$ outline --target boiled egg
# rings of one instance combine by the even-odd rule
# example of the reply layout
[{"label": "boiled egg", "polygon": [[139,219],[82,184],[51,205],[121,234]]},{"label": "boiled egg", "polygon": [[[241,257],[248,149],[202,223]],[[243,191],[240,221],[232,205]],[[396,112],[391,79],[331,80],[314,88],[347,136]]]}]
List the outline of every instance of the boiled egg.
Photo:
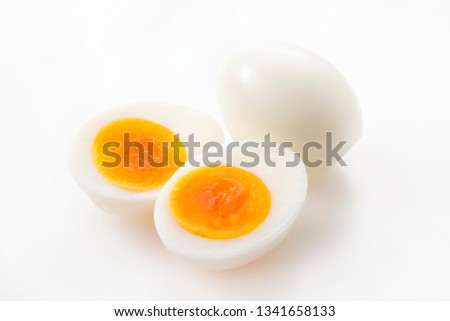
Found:
[{"label": "boiled egg", "polygon": [[[269,149],[263,148],[261,142],[233,142],[227,145],[215,146],[214,153],[218,156],[212,160],[204,154],[195,156],[198,164],[188,163],[174,174],[164,186],[155,204],[154,219],[157,232],[163,243],[171,253],[195,266],[210,269],[224,269],[233,268],[250,262],[264,255],[280,243],[293,225],[302,207],[307,192],[307,176],[304,166],[291,149],[284,149],[280,152],[280,145]],[[269,155],[270,161],[265,161]]]},{"label": "boiled egg", "polygon": [[[338,70],[322,57],[306,49],[292,45],[277,43],[257,43],[238,50],[227,59],[219,79],[219,104],[222,117],[228,131],[235,140],[261,139],[269,132],[277,142],[292,142],[294,151],[299,152],[308,169],[317,168],[322,169],[332,165],[350,149],[360,138],[362,130],[362,119],[358,101],[350,85]],[[335,155],[330,152],[334,149]]]},{"label": "boiled egg", "polygon": [[[75,180],[94,203],[106,212],[121,214],[140,214],[151,213],[156,199],[161,189],[169,179],[193,154],[201,152],[204,143],[210,141],[223,142],[224,136],[220,125],[209,115],[198,110],[166,103],[135,103],[117,107],[99,114],[86,122],[74,136],[68,150],[68,167]],[[189,149],[183,144],[191,140],[199,145]]]}]

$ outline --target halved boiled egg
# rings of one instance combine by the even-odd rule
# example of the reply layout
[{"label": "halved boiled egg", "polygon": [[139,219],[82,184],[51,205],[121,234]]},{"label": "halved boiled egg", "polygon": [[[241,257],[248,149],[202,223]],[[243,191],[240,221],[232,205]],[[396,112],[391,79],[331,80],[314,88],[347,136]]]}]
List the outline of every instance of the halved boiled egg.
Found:
[{"label": "halved boiled egg", "polygon": [[[282,240],[294,223],[302,207],[307,192],[307,177],[304,165],[290,149],[281,149],[279,144],[269,149],[263,148],[261,143],[251,142],[245,147],[245,142],[234,142],[227,145],[221,145],[213,161],[204,154],[195,156],[199,164],[187,164],[176,172],[165,185],[156,201],[154,215],[155,225],[161,240],[170,252],[200,267],[215,269],[225,269],[240,266],[258,258],[272,249]],[[236,143],[240,144],[241,148],[236,148]],[[265,160],[270,156],[270,162]],[[233,144],[235,148],[228,148]]]},{"label": "halved boiled egg", "polygon": [[[204,144],[209,141],[223,142],[223,132],[219,124],[210,116],[200,111],[175,105],[162,103],[136,103],[118,107],[100,114],[84,124],[76,134],[69,148],[68,159],[69,170],[79,185],[97,206],[110,213],[129,214],[138,214],[151,213],[158,193],[169,179],[192,155],[201,151]],[[199,145],[188,149],[184,143],[190,140]]]}]

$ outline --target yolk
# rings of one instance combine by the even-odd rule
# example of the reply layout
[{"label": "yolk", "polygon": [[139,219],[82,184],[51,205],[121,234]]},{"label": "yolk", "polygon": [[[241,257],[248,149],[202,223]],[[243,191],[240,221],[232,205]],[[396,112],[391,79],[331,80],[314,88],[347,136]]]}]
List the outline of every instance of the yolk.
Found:
[{"label": "yolk", "polygon": [[134,118],[127,118],[111,122],[102,128],[97,134],[92,145],[92,152],[93,162],[102,176],[114,185],[127,190],[136,191],[143,191],[161,188],[172,175],[186,160],[186,149],[176,138],[174,133],[169,129],[157,123],[142,119]]},{"label": "yolk", "polygon": [[258,227],[268,215],[271,204],[271,193],[259,177],[252,173],[243,169],[235,167],[217,166],[219,167],[201,167],[190,172],[182,177],[176,182],[170,197],[170,204],[175,221],[182,227],[192,233],[206,238],[217,239],[226,239],[238,237],[244,235]]}]

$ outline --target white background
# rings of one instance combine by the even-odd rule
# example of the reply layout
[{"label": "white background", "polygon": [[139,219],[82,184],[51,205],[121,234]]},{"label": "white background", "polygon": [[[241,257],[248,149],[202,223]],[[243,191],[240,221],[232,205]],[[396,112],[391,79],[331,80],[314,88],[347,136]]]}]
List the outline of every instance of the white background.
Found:
[{"label": "white background", "polygon": [[[264,300],[287,299],[450,299],[450,145],[449,141],[450,27],[450,5],[449,1],[162,1],[12,1],[0,0],[0,126],[1,142],[0,173],[0,299],[163,299]],[[220,272],[198,270],[180,262],[167,252],[156,235],[151,217],[130,218],[107,215],[96,208],[69,176],[65,166],[67,138],[86,116],[108,107],[132,101],[170,101],[201,109],[218,117],[216,91],[218,74],[225,58],[235,48],[256,40],[284,41],[311,49],[332,62],[350,81],[361,103],[364,119],[364,136],[346,157],[348,168],[335,168],[319,180],[312,182],[302,216],[281,246],[260,260],[241,268]]]}]

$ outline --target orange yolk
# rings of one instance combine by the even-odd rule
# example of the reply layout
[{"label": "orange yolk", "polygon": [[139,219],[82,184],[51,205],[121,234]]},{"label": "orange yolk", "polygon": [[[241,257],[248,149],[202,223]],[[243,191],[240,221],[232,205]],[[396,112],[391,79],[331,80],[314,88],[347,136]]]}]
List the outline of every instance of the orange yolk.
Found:
[{"label": "orange yolk", "polygon": [[206,238],[217,239],[228,239],[245,235],[260,225],[268,215],[271,204],[271,193],[259,177],[248,171],[235,167],[217,166],[219,167],[201,167],[190,172],[182,177],[176,182],[170,197],[170,204],[175,221],[182,227],[192,233]]},{"label": "orange yolk", "polygon": [[177,140],[173,146],[172,144],[175,140],[175,134],[167,128],[159,124],[147,120],[135,118],[128,118],[111,122],[102,128],[97,134],[92,145],[92,152],[93,162],[102,176],[112,184],[123,189],[134,191],[144,191],[161,188],[178,168],[187,160],[186,148]]}]

